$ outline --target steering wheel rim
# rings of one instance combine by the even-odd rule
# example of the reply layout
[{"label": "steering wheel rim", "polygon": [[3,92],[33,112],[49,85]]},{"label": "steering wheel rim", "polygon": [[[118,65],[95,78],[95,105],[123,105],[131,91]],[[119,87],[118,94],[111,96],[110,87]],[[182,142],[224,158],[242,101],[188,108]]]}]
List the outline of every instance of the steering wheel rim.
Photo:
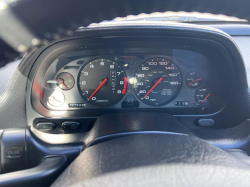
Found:
[{"label": "steering wheel rim", "polygon": [[81,154],[63,173],[55,182],[52,187],[67,186],[139,186],[161,186],[223,186],[244,186],[248,185],[250,181],[250,177],[246,177],[250,174],[250,166],[228,153],[206,142],[191,135],[163,134],[146,134],[123,136],[118,138],[104,141],[87,148]]}]

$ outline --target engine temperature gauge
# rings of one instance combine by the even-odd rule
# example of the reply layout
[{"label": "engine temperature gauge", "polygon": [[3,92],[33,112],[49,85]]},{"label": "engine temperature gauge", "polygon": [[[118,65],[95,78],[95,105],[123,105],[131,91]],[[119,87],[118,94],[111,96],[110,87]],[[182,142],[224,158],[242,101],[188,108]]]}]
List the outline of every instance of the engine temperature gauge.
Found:
[{"label": "engine temperature gauge", "polygon": [[200,75],[199,73],[193,71],[193,72],[188,73],[187,77],[186,78],[186,83],[188,87],[193,88],[197,88],[202,85],[203,79]]}]

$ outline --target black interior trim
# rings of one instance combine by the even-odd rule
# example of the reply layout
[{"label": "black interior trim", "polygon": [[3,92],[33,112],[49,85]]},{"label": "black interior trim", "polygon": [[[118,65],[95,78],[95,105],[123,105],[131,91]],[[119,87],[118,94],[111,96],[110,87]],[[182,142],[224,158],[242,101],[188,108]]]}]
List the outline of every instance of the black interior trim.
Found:
[{"label": "black interior trim", "polygon": [[39,187],[50,186],[55,179],[56,178],[57,178],[66,167],[68,165],[68,161],[66,157],[64,156],[47,156],[49,157],[45,157],[42,161],[37,167],[25,170],[0,175],[0,186],[3,187],[11,186],[14,187],[21,187],[34,186]]}]

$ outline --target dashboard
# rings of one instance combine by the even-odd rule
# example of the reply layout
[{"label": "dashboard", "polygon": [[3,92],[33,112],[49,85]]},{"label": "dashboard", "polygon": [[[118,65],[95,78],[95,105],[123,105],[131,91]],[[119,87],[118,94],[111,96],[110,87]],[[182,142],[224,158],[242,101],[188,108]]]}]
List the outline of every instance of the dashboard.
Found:
[{"label": "dashboard", "polygon": [[[76,39],[57,43],[45,49],[37,59],[31,70],[27,92],[27,102],[29,117],[29,123],[36,129],[40,122],[45,123],[54,121],[56,128],[48,133],[76,133],[88,130],[98,117],[105,114],[139,112],[151,112],[168,113],[175,116],[180,122],[184,122],[192,128],[204,128],[200,124],[210,126],[225,113],[234,99],[235,89],[235,73],[233,61],[225,47],[216,41],[182,37],[110,37],[108,38],[100,38]],[[66,121],[77,121],[77,125],[82,124],[80,129],[74,132],[63,129],[62,124]]]}]

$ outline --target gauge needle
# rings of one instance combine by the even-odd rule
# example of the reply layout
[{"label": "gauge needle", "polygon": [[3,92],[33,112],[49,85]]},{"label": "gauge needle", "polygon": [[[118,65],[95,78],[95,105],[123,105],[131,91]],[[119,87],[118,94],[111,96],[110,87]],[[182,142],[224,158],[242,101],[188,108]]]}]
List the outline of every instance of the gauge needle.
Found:
[{"label": "gauge needle", "polygon": [[68,87],[59,79],[58,80],[67,90]]},{"label": "gauge needle", "polygon": [[210,92],[202,101],[201,103],[202,103],[210,96]]},{"label": "gauge needle", "polygon": [[161,77],[154,85],[146,94],[143,98],[144,100],[148,94],[158,85],[163,78]]},{"label": "gauge needle", "polygon": [[196,82],[200,80],[202,80],[202,78],[200,78],[195,80],[191,82],[190,81],[190,87],[192,84],[191,83]]},{"label": "gauge needle", "polygon": [[92,94],[88,99],[89,100],[93,97],[96,92],[103,86],[108,79],[107,78],[103,80],[103,81],[98,87]]},{"label": "gauge needle", "polygon": [[54,96],[51,96],[47,98],[50,99],[60,102],[61,102],[61,101],[57,99],[56,100]]}]

